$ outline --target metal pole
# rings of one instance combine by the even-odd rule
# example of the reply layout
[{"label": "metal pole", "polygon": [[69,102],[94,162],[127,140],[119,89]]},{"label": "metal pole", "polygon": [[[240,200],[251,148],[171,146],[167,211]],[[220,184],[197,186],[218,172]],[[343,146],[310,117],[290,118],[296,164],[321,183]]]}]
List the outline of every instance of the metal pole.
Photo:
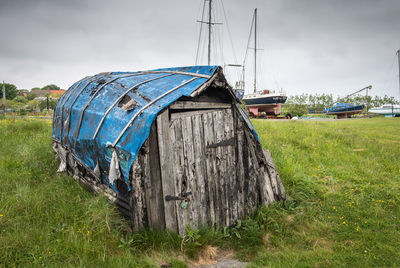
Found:
[{"label": "metal pole", "polygon": [[367,87],[366,92],[366,113],[368,113],[368,102],[369,104],[368,95],[368,91],[369,87]]},{"label": "metal pole", "polygon": [[6,109],[6,105],[5,107],[6,103],[6,98],[5,83],[3,79],[3,85],[2,89],[3,93],[3,113],[5,116]]},{"label": "metal pole", "polygon": [[397,52],[398,58],[399,72],[399,99],[400,97],[400,48]]},{"label": "metal pole", "polygon": [[257,8],[255,8],[254,13],[254,48],[254,93],[256,93],[256,81],[257,61]]},{"label": "metal pole", "polygon": [[392,110],[392,117],[394,117],[393,110],[393,108],[394,104],[392,102],[391,106]]},{"label": "metal pole", "polygon": [[208,65],[210,65],[211,55],[211,32],[212,22],[211,24],[212,16],[212,0],[208,0],[209,2],[209,14],[208,23],[209,33],[208,52]]},{"label": "metal pole", "polygon": [[46,105],[47,109],[47,113],[49,110],[49,97],[47,96]]},{"label": "metal pole", "polygon": [[245,65],[243,62],[243,78],[242,82],[243,80],[243,86],[242,84],[243,87],[244,92],[245,90]]}]

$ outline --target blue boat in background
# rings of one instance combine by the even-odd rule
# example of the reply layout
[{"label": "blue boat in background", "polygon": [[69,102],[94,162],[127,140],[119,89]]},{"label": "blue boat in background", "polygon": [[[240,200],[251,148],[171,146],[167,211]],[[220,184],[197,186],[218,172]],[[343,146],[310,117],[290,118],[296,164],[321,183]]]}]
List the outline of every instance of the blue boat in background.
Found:
[{"label": "blue boat in background", "polygon": [[362,112],[364,108],[364,104],[360,105],[355,105],[347,103],[335,103],[333,107],[329,108],[323,110],[323,113],[327,115],[337,115],[339,119],[340,118],[350,118],[351,116],[352,115],[357,114]]}]

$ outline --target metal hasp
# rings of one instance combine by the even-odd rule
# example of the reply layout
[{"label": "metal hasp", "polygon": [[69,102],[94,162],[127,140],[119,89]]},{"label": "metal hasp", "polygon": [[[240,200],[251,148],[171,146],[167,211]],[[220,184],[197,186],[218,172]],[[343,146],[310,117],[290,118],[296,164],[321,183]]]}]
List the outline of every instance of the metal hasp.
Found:
[{"label": "metal hasp", "polygon": [[184,235],[188,224],[197,229],[204,225],[228,226],[253,213],[261,206],[285,199],[285,190],[268,151],[263,151],[255,129],[240,106],[240,102],[228,84],[220,66],[193,66],[136,72],[108,72],[85,78],[73,84],[57,104],[53,119],[53,147],[61,163],[58,171],[67,171],[93,191],[104,195],[117,204],[120,210],[129,217],[134,230],[147,227],[172,230]]}]

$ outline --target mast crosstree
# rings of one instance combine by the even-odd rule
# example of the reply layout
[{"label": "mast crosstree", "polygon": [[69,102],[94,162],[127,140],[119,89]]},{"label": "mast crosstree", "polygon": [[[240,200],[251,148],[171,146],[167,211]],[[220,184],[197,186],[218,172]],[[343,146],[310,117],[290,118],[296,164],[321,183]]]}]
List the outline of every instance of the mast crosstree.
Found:
[{"label": "mast crosstree", "polygon": [[212,26],[215,25],[222,24],[224,23],[212,22],[212,4],[213,0],[208,0],[204,0],[204,4],[208,1],[208,20],[206,21],[203,20],[203,17],[201,21],[196,21],[202,23],[209,25],[208,26],[208,51],[207,64],[210,65],[211,63],[211,56],[212,32]]}]

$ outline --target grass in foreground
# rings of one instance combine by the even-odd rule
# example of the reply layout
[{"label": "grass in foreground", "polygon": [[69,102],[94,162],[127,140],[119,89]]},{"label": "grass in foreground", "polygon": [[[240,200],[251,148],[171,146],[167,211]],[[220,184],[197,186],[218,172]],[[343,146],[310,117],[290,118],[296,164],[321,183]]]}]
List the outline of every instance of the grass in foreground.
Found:
[{"label": "grass in foreground", "polygon": [[295,121],[285,122],[268,122],[256,120],[254,124],[259,133],[262,144],[271,151],[289,196],[287,203],[293,204],[284,209],[277,208],[270,212],[270,221],[275,221],[275,227],[265,229],[271,236],[271,243],[254,258],[254,263],[263,266],[287,266],[291,265],[302,266],[396,266],[400,261],[400,211],[399,207],[400,173],[400,121],[396,118],[376,118],[372,119],[314,122]]},{"label": "grass in foreground", "polygon": [[191,230],[182,245],[182,238],[172,232],[144,231],[133,234],[129,232],[127,222],[103,196],[95,196],[68,176],[56,174],[57,164],[51,148],[51,122],[42,120],[6,119],[0,120],[0,266],[56,266],[159,267],[160,263],[169,262],[175,267],[184,267],[188,257],[197,257],[208,246],[214,246],[224,250],[234,250],[239,258],[251,261],[250,267],[279,267],[396,266],[400,261],[400,211],[399,207],[400,169],[400,120],[396,118],[370,119],[318,122],[306,121],[273,122],[266,120],[255,120],[254,124],[259,134],[263,147],[270,149],[288,195],[288,200],[259,210],[257,214],[239,223],[234,228]]}]

